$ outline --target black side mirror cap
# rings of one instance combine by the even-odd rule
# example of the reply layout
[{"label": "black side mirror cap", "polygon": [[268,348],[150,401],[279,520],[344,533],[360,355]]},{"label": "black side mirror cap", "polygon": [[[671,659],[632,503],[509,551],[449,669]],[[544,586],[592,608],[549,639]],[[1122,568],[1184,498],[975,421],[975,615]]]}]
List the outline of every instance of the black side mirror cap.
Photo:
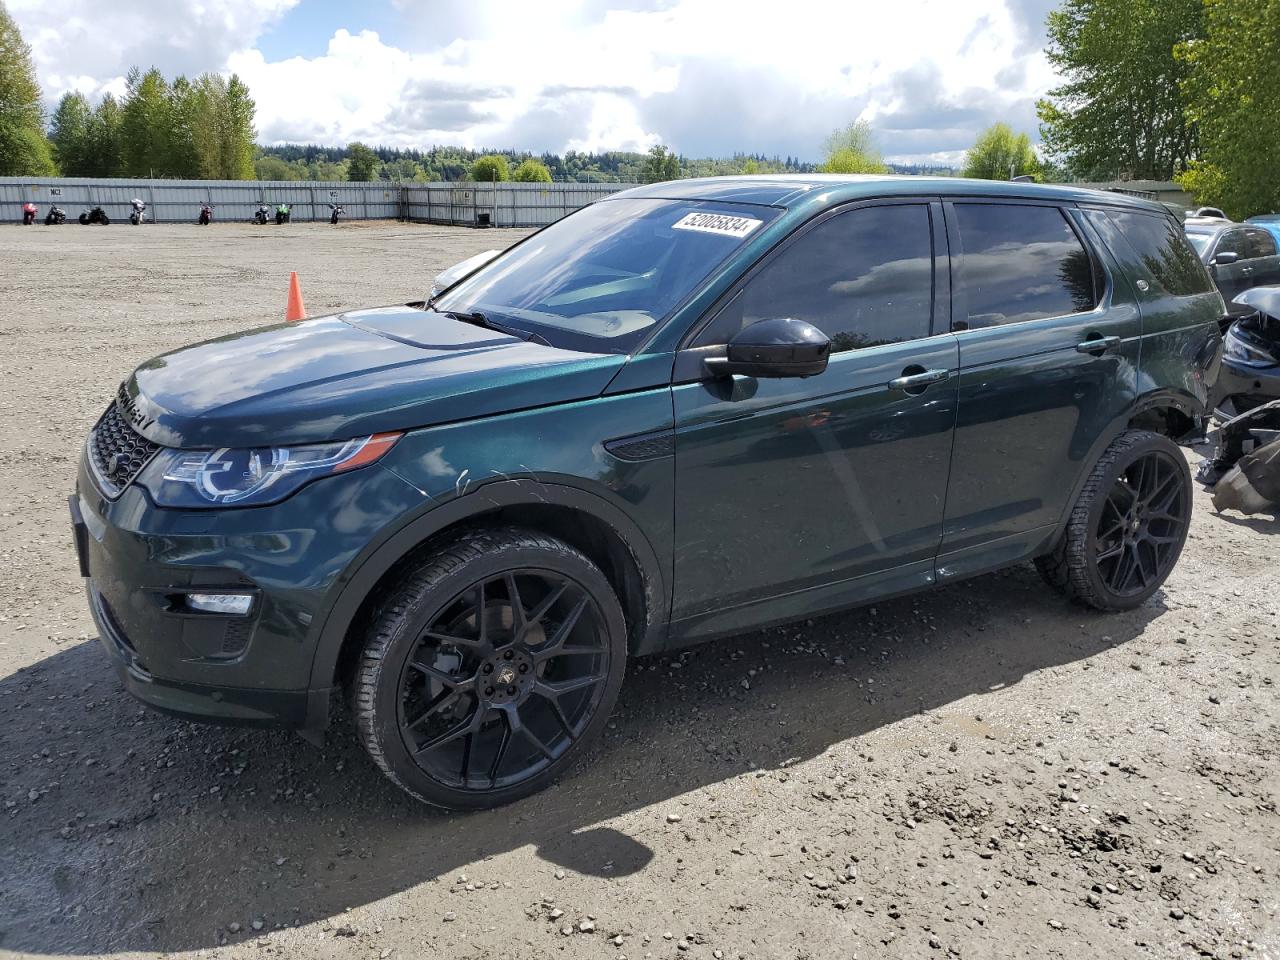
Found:
[{"label": "black side mirror cap", "polygon": [[782,318],[757,321],[739,332],[728,344],[725,358],[706,358],[703,365],[715,376],[741,375],[762,378],[807,377],[821,374],[827,367],[831,345],[828,337],[811,324],[797,319]]},{"label": "black side mirror cap", "polygon": [[1232,264],[1236,262],[1240,259],[1239,254],[1235,252],[1224,251],[1215,255],[1212,260],[1212,265],[1217,266],[1223,266]]}]

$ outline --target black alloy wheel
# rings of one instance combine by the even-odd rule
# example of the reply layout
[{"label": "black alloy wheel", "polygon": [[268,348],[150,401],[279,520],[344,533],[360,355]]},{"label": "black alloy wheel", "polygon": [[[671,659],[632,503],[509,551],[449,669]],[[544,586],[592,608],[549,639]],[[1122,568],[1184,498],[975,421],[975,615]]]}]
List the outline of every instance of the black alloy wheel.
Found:
[{"label": "black alloy wheel", "polygon": [[1190,472],[1181,449],[1170,438],[1147,431],[1128,431],[1113,441],[1095,464],[1072,510],[1065,531],[1053,550],[1035,562],[1045,580],[1078,601],[1101,610],[1120,610],[1136,608],[1161,587],[1177,563],[1189,529],[1193,499]]},{"label": "black alloy wheel", "polygon": [[1172,569],[1185,538],[1190,517],[1190,491],[1181,482],[1186,462],[1174,462],[1167,452],[1158,449],[1138,457],[1124,469],[1104,498],[1095,532],[1095,562],[1103,581],[1111,592],[1122,597],[1135,595],[1164,580]]},{"label": "black alloy wheel", "polygon": [[540,789],[565,770],[600,731],[617,696],[625,667],[626,631],[620,606],[604,575],[580,552],[557,540],[530,532],[509,530],[480,533],[432,554],[402,584],[373,626],[354,679],[354,708],[363,743],[377,764],[405,790],[430,803],[456,809],[497,806]]}]

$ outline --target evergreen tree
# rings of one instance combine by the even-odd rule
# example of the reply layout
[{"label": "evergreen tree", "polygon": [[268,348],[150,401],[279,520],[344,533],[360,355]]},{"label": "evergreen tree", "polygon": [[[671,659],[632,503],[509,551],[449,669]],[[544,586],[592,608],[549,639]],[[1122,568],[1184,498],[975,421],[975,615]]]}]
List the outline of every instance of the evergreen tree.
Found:
[{"label": "evergreen tree", "polygon": [[87,99],[82,93],[72,92],[64,95],[53,115],[50,137],[58,166],[62,176],[83,177],[99,175],[94,137],[94,114]]},{"label": "evergreen tree", "polygon": [[158,69],[152,68],[143,75],[136,66],[129,73],[127,79],[127,93],[122,115],[123,161],[125,175],[137,177],[163,176],[171,171],[172,141],[170,134],[172,116],[171,89]]},{"label": "evergreen tree", "polygon": [[39,88],[29,46],[24,42],[16,23],[0,1],[0,176],[49,175],[56,172],[49,143],[44,133],[44,116]]},{"label": "evergreen tree", "polygon": [[123,156],[123,108],[111,93],[107,93],[93,112],[90,131],[91,153],[90,175],[104,177],[119,177],[124,175]]}]

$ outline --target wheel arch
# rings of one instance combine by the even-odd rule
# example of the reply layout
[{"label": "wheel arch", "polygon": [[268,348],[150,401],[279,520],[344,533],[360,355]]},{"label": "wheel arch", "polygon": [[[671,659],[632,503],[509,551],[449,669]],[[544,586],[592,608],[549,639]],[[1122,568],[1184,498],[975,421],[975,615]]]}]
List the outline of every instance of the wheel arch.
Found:
[{"label": "wheel arch", "polygon": [[[310,687],[314,691],[328,689],[340,683],[344,666],[350,663],[359,646],[359,625],[371,610],[379,594],[403,566],[433,544],[482,526],[519,526],[561,538],[583,552],[600,567],[617,592],[628,621],[628,649],[633,656],[653,652],[663,647],[669,616],[669,593],[659,558],[643,531],[622,509],[597,494],[566,483],[513,478],[480,485],[463,496],[413,518],[352,564],[321,628],[312,666]],[[323,726],[328,717],[311,717],[308,726]]]},{"label": "wheel arch", "polygon": [[1176,442],[1196,433],[1200,429],[1206,409],[1193,395],[1169,388],[1159,388],[1140,395],[1097,436],[1082,461],[1065,506],[1058,520],[1056,533],[1047,541],[1051,545],[1056,544],[1069,522],[1072,511],[1097,461],[1116,438],[1129,430],[1141,429],[1163,434]]}]

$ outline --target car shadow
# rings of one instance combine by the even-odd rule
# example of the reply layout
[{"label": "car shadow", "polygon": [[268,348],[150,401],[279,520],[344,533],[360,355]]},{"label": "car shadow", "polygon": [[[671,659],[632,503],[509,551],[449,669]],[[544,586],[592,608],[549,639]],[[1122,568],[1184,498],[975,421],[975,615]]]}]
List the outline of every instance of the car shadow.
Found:
[{"label": "car shadow", "polygon": [[1032,672],[1088,658],[1140,634],[1165,609],[1159,593],[1140,610],[1109,616],[1074,607],[1047,591],[1027,566],[938,590],[811,621],[721,640],[688,652],[634,662],[607,735],[571,776],[536,796],[497,811],[457,816],[419,807],[384,780],[359,749],[345,717],[327,732],[323,751],[287,732],[193,725],[148,711],[123,694],[96,642],[81,643],[0,681],[0,750],[6,837],[0,845],[0,949],[66,954],[200,949],[255,936],[254,919],[266,929],[321,920],[468,867],[484,879],[483,858],[530,846],[548,867],[596,877],[623,877],[645,869],[655,853],[610,820],[743,775],[788,766],[912,715],[1015,684]]},{"label": "car shadow", "polygon": [[1261,533],[1268,534],[1280,533],[1280,510],[1254,515],[1235,515],[1223,512],[1216,512],[1214,515],[1216,519]]}]

